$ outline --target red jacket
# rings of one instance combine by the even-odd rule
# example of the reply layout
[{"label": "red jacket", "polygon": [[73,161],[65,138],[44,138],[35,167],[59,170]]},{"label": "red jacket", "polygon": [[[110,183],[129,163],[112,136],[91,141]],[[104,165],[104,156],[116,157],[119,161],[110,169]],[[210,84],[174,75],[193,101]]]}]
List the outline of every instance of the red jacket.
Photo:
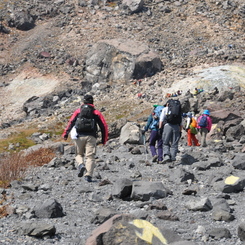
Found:
[{"label": "red jacket", "polygon": [[[105,145],[108,139],[108,127],[104,117],[103,116],[101,112],[95,109],[93,112],[96,123],[97,124],[99,125],[101,131],[102,137],[102,143]],[[63,138],[67,137],[71,130],[74,126],[77,118],[80,113],[81,108],[79,108],[75,110],[69,121],[67,126],[64,131],[62,135]],[[95,137],[97,137],[97,130],[93,131],[95,132],[89,133],[85,133],[79,136],[92,135]],[[94,107],[94,105],[92,104],[88,104],[90,105]]]}]

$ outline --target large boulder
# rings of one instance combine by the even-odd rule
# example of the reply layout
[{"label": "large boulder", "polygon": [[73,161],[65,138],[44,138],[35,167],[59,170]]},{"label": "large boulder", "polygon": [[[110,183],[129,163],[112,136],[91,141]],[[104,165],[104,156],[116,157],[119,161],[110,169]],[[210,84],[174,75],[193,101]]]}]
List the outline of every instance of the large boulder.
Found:
[{"label": "large boulder", "polygon": [[226,133],[226,138],[230,141],[232,141],[236,139],[239,140],[244,134],[244,127],[241,125],[236,125],[236,126],[228,128],[227,132]]},{"label": "large boulder", "polygon": [[120,136],[120,133],[122,128],[127,122],[126,118],[123,118],[119,119],[109,125],[109,138],[116,138]]},{"label": "large boulder", "polygon": [[142,134],[140,128],[136,123],[132,122],[128,122],[122,127],[120,136],[119,140],[120,144],[127,144],[125,143],[134,144],[142,144]]},{"label": "large boulder", "polygon": [[17,230],[18,234],[23,235],[33,236],[38,238],[42,238],[46,236],[54,236],[56,232],[56,229],[54,225],[46,223],[41,223],[34,221],[36,222],[23,222],[19,223],[16,227],[16,232]]},{"label": "large boulder", "polygon": [[213,123],[219,122],[221,120],[225,121],[225,122],[233,120],[241,117],[240,114],[240,112],[238,111],[227,109],[220,109],[222,110],[217,110],[213,111],[213,109],[211,114]]},{"label": "large boulder", "polygon": [[194,245],[196,243],[189,242],[182,240],[180,236],[173,231],[169,229],[162,227],[158,227],[145,220],[135,218],[134,216],[125,214],[117,214],[102,224],[93,231],[90,237],[86,241],[85,245],[113,244],[114,245],[141,245],[152,244],[156,245],[177,244],[179,245],[192,244]]},{"label": "large boulder", "polygon": [[18,10],[20,11],[16,11],[11,14],[9,19],[8,20],[8,25],[11,27],[15,27],[20,30],[27,31],[25,30],[29,30],[33,28],[35,24],[35,20],[34,19],[29,12],[25,11]]},{"label": "large boulder", "polygon": [[41,218],[54,218],[61,217],[65,216],[65,212],[64,214],[63,209],[60,203],[58,203],[55,199],[51,200],[46,200],[45,202],[38,205],[34,208],[34,212],[36,217]]},{"label": "large boulder", "polygon": [[139,182],[134,182],[133,184],[131,196],[132,199],[138,201],[138,200],[145,201],[149,201],[151,197],[156,198],[154,199],[159,199],[167,197],[167,196],[172,194],[172,192],[164,186],[162,182],[155,182],[137,181]]},{"label": "large boulder", "polygon": [[162,64],[160,58],[156,53],[149,49],[149,47],[141,43],[135,41],[129,40],[113,39],[111,40],[102,40],[93,45],[91,49],[87,54],[86,62],[85,67],[85,80],[94,83],[100,82],[101,83],[115,82],[116,81],[127,82],[131,79],[138,79],[151,76],[158,72],[162,70]]}]

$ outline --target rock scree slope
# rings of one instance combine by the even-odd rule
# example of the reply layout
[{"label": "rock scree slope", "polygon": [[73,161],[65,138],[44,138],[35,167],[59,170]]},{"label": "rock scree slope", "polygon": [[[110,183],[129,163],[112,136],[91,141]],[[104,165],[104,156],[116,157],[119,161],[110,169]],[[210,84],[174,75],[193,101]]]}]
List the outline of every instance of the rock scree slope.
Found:
[{"label": "rock scree slope", "polygon": [[[134,1],[121,2],[93,1],[1,1],[0,6],[0,67],[1,125],[0,138],[5,139],[23,129],[33,127],[40,131],[54,129],[61,123],[64,127],[72,112],[80,105],[82,96],[88,92],[94,95],[96,107],[102,111],[109,123],[110,139],[105,147],[98,146],[94,182],[88,183],[77,177],[74,159],[75,152],[71,142],[63,142],[59,135],[48,138],[32,135],[37,144],[33,147],[58,147],[60,154],[45,166],[30,170],[25,178],[11,182],[11,188],[1,189],[2,199],[0,209],[7,208],[8,216],[0,219],[0,243],[5,244],[88,244],[96,235],[110,228],[109,232],[99,236],[100,244],[207,244],[242,245],[245,239],[244,210],[244,111],[244,36],[245,6],[242,0],[223,1],[219,0],[189,1],[138,1],[136,9]],[[192,111],[199,115],[205,108],[210,109],[214,125],[209,135],[207,148],[186,146],[186,135],[183,130],[176,162],[163,165],[152,163],[147,144],[142,146],[140,129],[145,123],[153,104],[166,102],[165,94],[183,90],[183,94],[179,96],[184,112]],[[88,69],[87,55],[96,44],[104,40],[122,40],[140,43],[154,51],[162,62],[161,70],[153,73],[145,61],[144,67],[150,70],[138,79],[109,79],[112,67],[121,71],[135,60],[126,53],[114,50],[111,56],[106,53],[98,72],[106,78],[95,82],[86,80]],[[132,124],[138,142],[121,144],[119,140],[121,129],[127,122]],[[142,220],[143,227],[151,227],[148,236],[142,238],[136,219]],[[195,97],[185,92],[192,90],[196,87],[205,90]],[[106,225],[115,215],[121,216],[111,228]],[[218,87],[220,94],[213,94],[213,87]],[[159,236],[152,236],[152,230],[158,231]],[[124,227],[122,238],[119,227]],[[116,66],[106,66],[112,63]],[[94,76],[98,70],[94,69]]]}]

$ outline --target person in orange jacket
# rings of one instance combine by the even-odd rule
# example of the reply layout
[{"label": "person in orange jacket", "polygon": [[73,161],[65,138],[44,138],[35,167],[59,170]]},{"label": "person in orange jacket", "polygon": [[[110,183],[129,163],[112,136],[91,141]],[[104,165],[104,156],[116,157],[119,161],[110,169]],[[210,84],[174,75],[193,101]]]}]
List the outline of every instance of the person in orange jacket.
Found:
[{"label": "person in orange jacket", "polygon": [[[62,136],[66,141],[70,132],[71,133],[71,137],[74,141],[76,149],[76,156],[75,158],[77,163],[78,169],[78,177],[82,177],[84,175],[86,181],[92,182],[92,177],[95,164],[96,147],[97,145],[96,141],[97,137],[98,125],[101,131],[102,139],[102,144],[105,145],[108,139],[108,127],[104,117],[101,112],[94,108],[92,95],[84,95],[84,103],[81,107],[75,110],[68,123],[68,124],[63,133]],[[81,111],[85,110],[84,104],[86,108],[90,108],[92,112],[92,116],[91,121],[93,119],[92,130],[86,131],[79,131],[77,125],[76,127],[76,122],[79,121],[79,118]],[[86,164],[84,164],[84,157],[86,157]]]}]

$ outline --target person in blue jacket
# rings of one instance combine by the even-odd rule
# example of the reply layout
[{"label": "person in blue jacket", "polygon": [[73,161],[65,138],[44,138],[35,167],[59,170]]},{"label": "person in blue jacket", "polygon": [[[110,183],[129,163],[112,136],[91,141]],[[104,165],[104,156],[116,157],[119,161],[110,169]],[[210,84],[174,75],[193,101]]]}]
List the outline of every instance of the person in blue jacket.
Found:
[{"label": "person in blue jacket", "polygon": [[[149,143],[150,150],[153,158],[152,157],[152,162],[156,162],[161,163],[163,159],[163,144],[162,137],[161,133],[159,129],[159,119],[161,112],[160,110],[160,115],[157,111],[157,108],[161,110],[163,109],[163,106],[155,105],[153,105],[153,110],[149,117],[148,118],[147,123],[142,132],[143,134],[147,131],[150,130],[150,134]],[[157,148],[156,146],[157,143]]]}]

